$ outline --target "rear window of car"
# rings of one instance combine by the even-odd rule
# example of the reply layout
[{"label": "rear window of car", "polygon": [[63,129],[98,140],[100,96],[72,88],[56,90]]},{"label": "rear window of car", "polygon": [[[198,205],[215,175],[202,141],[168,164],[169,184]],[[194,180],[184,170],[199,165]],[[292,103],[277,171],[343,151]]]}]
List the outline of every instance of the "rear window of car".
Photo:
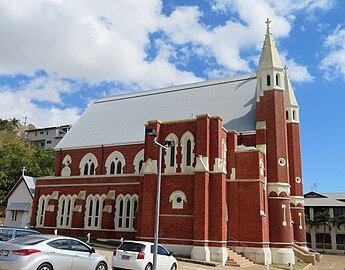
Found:
[{"label": "rear window of car", "polygon": [[144,251],[145,247],[145,245],[137,243],[131,242],[125,242],[121,244],[118,248],[118,249],[126,251],[139,252],[140,252]]},{"label": "rear window of car", "polygon": [[16,238],[28,235],[37,234],[39,234],[39,232],[32,231],[22,230],[17,230],[16,232],[16,236],[15,236]]},{"label": "rear window of car", "polygon": [[44,241],[48,239],[47,238],[39,236],[33,235],[26,235],[28,236],[23,236],[23,237],[10,240],[9,243],[25,245],[34,245]]}]

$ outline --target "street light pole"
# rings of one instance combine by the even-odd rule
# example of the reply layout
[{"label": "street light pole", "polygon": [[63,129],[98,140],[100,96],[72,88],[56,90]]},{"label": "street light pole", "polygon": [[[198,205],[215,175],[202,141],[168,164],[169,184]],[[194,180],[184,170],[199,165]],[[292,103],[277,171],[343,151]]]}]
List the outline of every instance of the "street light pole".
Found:
[{"label": "street light pole", "polygon": [[154,137],[154,143],[158,145],[159,147],[159,155],[157,173],[157,180],[156,201],[155,220],[154,233],[154,237],[153,258],[153,270],[158,270],[157,267],[157,260],[158,246],[159,224],[160,202],[161,179],[162,153],[163,149],[167,150],[169,146],[170,147],[175,147],[175,143],[172,141],[165,141],[164,145],[159,143],[156,138],[158,134],[157,135],[157,130],[148,128],[146,129],[146,133],[150,136]]},{"label": "street light pole", "polygon": [[153,264],[153,270],[157,270],[157,262],[158,244],[159,224],[160,203],[160,199],[161,179],[161,174],[162,156],[162,152],[163,148],[167,150],[167,147],[160,144],[156,141],[156,136],[154,139],[154,143],[158,145],[159,145],[159,159],[158,166],[157,171],[158,169],[157,181],[156,206],[155,217],[154,238],[154,243]]}]

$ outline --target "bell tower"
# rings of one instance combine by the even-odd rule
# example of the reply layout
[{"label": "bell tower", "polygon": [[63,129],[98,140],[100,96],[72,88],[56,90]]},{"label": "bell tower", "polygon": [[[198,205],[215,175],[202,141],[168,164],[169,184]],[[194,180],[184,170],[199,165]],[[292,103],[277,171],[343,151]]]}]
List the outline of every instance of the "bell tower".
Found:
[{"label": "bell tower", "polygon": [[257,142],[257,147],[259,146],[265,154],[266,180],[267,185],[268,207],[270,245],[273,263],[294,263],[294,254],[292,247],[294,238],[293,233],[293,223],[291,218],[290,203],[290,193],[291,189],[289,177],[289,160],[288,141],[286,117],[287,106],[286,101],[286,82],[285,73],[270,28],[271,21],[267,19],[267,28],[263,47],[257,71],[257,133],[264,134],[261,138],[265,138],[264,141]]}]

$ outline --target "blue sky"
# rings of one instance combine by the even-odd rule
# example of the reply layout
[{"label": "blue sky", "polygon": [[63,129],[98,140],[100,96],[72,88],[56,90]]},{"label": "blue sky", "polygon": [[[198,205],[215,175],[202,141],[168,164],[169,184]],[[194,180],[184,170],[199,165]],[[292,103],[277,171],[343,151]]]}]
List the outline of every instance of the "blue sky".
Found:
[{"label": "blue sky", "polygon": [[0,117],[4,119],[15,117],[22,120],[24,116],[28,116],[28,121],[38,127],[75,123],[87,106],[95,99],[106,96],[241,74],[255,72],[264,38],[267,16],[272,20],[271,29],[283,62],[289,67],[289,73],[300,107],[304,192],[312,190],[319,192],[345,192],[345,136],[345,24],[344,20],[345,0],[192,0],[188,1],[158,0],[103,0],[99,1],[85,0],[0,0]]}]

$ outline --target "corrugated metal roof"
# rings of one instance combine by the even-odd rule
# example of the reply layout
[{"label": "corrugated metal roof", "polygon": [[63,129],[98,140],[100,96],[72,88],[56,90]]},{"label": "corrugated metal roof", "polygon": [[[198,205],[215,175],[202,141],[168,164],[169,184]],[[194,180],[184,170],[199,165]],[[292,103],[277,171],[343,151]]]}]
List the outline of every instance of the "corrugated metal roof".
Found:
[{"label": "corrugated metal roof", "polygon": [[329,207],[345,207],[345,193],[321,193],[319,194],[325,197],[321,197],[305,198],[305,206],[310,207],[316,207],[316,206],[320,207],[324,206]]},{"label": "corrugated metal roof", "polygon": [[189,119],[201,114],[208,114],[212,116],[220,116],[223,120],[223,125],[226,130],[248,131],[255,130],[256,108],[256,74],[249,74],[230,78],[200,82],[191,84],[129,94],[105,98],[95,101],[84,113],[77,122],[58,144],[55,149],[76,148],[104,145],[144,142],[144,126],[148,120],[154,120],[167,121],[185,119]]},{"label": "corrugated metal roof", "polygon": [[26,183],[28,188],[32,195],[33,197],[35,193],[35,187],[36,179],[34,177],[26,176],[24,175],[23,177]]}]

